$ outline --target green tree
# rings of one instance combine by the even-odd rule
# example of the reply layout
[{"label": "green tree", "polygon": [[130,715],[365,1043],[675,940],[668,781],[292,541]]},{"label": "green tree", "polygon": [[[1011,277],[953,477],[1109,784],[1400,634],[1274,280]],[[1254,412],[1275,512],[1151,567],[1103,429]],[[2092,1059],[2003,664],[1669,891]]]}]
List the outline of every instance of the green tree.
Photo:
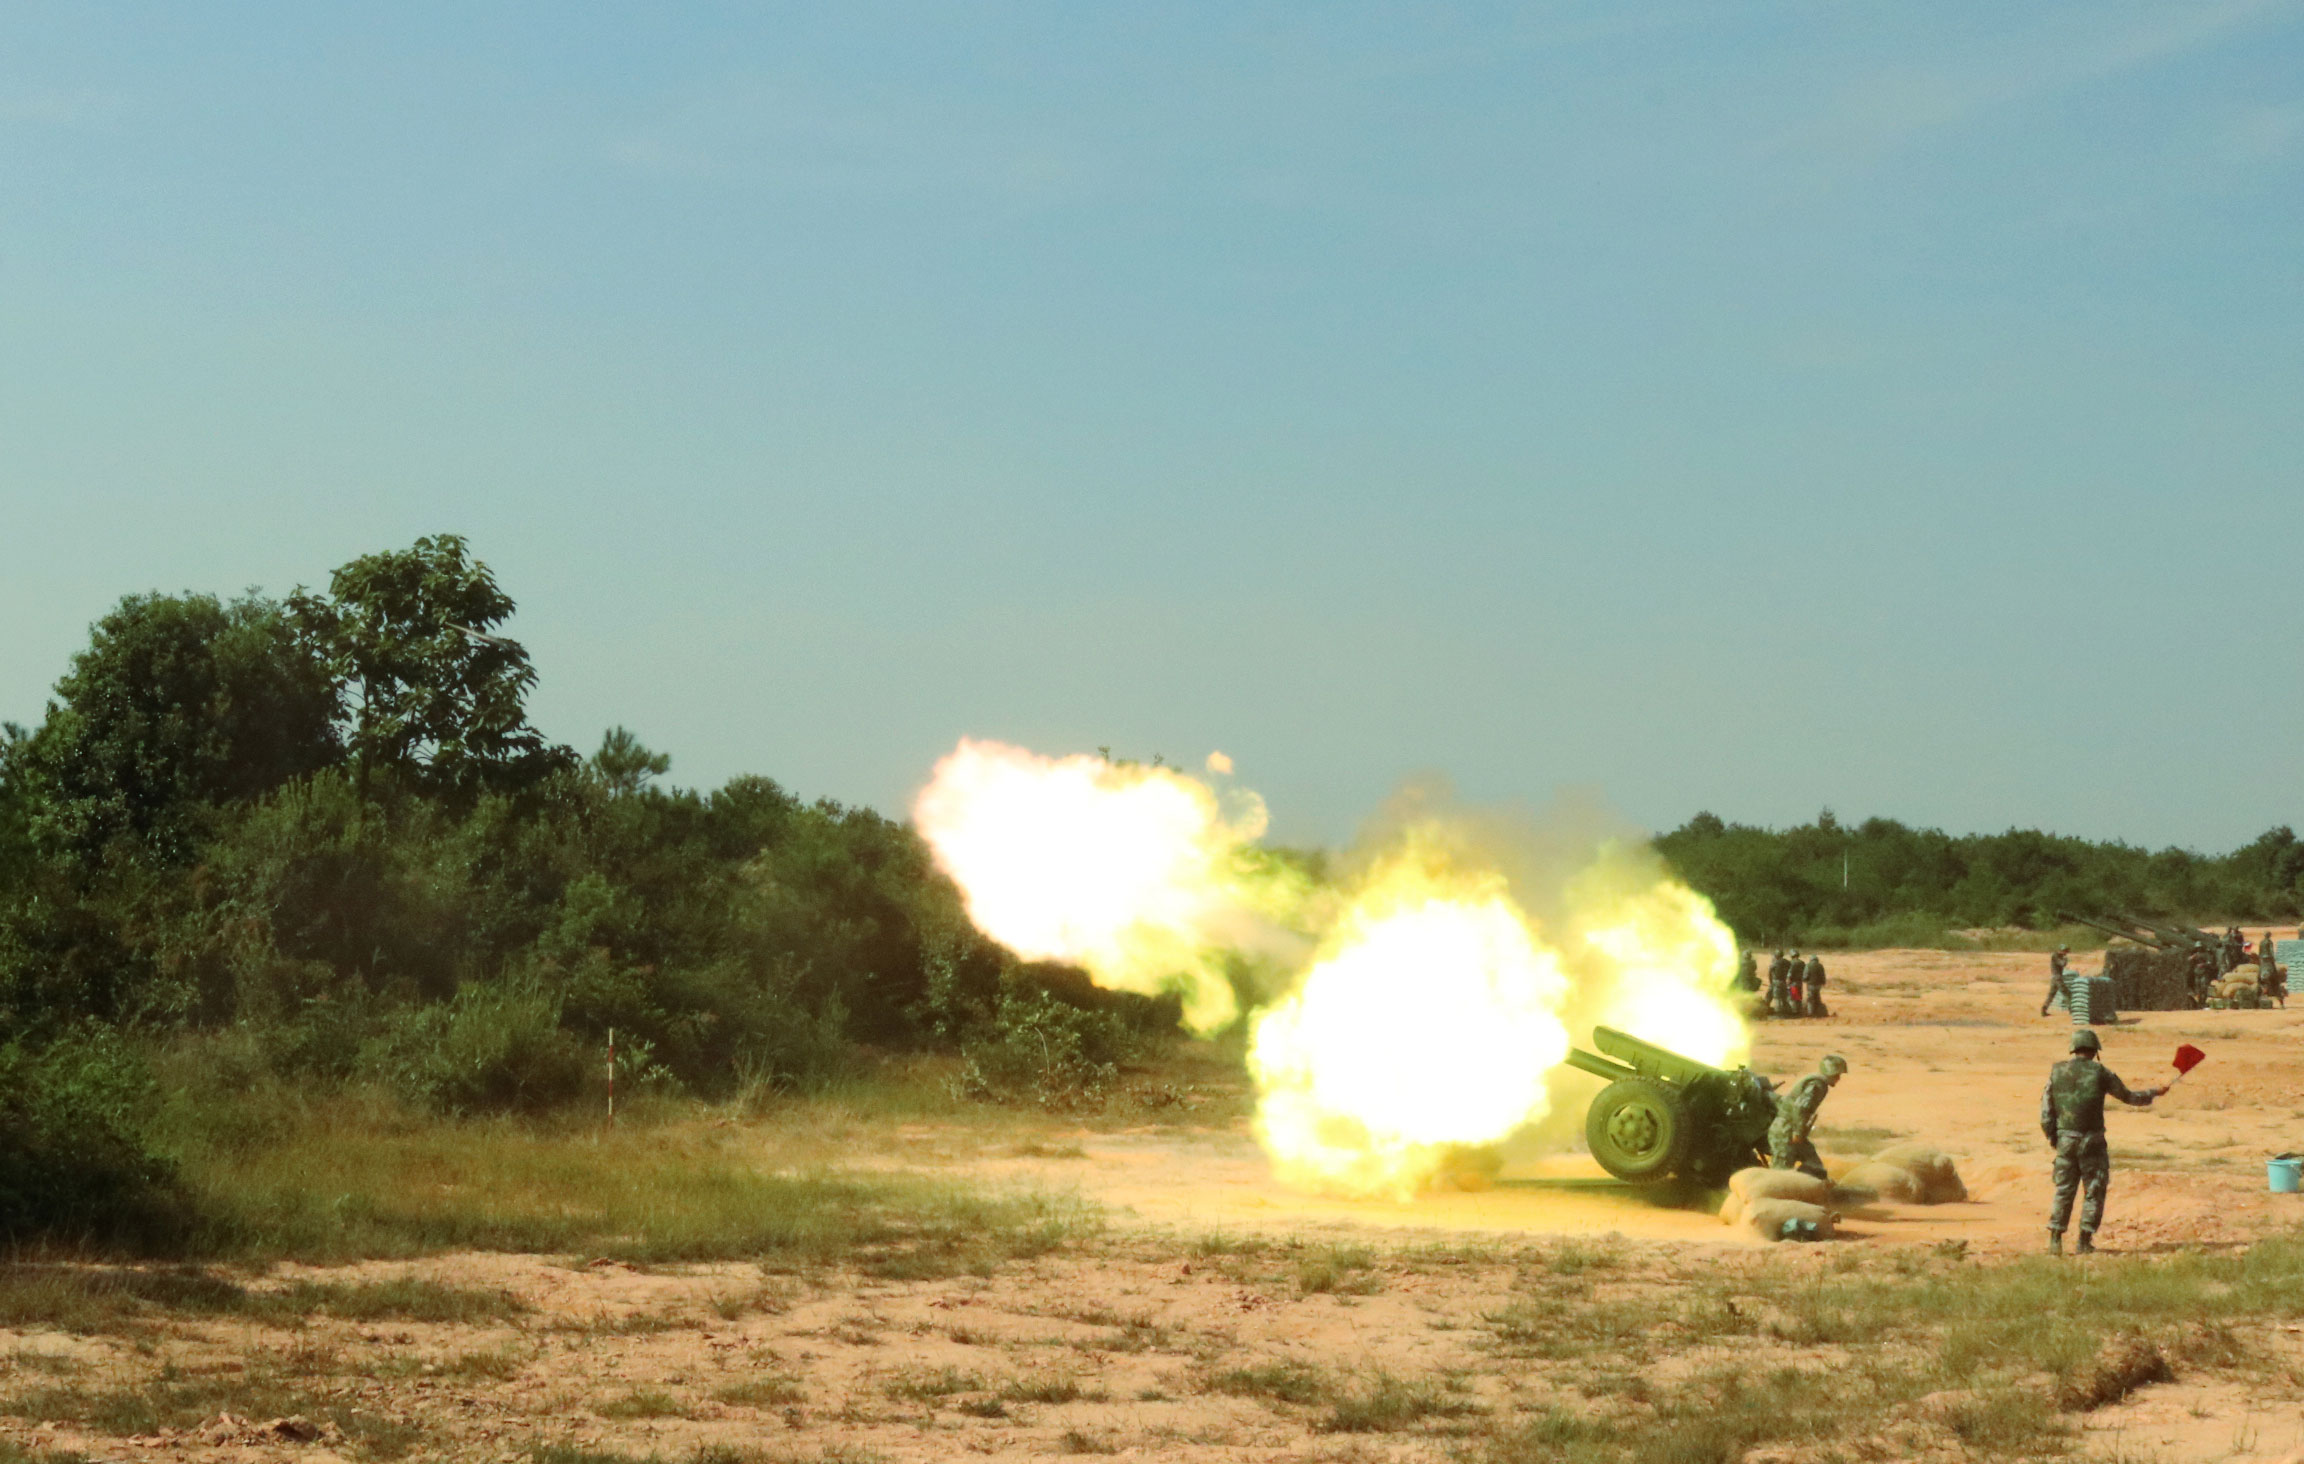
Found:
[{"label": "green tree", "polygon": [[208,812],[225,803],[254,797],[339,758],[337,689],[300,622],[280,605],[252,594],[226,606],[212,595],[129,595],[94,627],[90,646],[75,657],[40,730],[27,740],[11,732],[8,782],[28,804],[35,829],[86,867],[115,856],[174,866],[194,857]]},{"label": "green tree", "polygon": [[489,633],[516,609],[485,564],[471,558],[462,537],[445,534],[419,539],[410,549],[362,556],[335,571],[326,600],[300,592],[293,604],[321,645],[349,703],[348,741],[363,785],[375,773],[390,773],[429,793],[465,798],[489,791],[516,791],[575,763],[570,750],[553,744],[527,722],[524,699],[537,677],[525,650],[516,642]]},{"label": "green tree", "polygon": [[655,778],[667,773],[672,763],[669,755],[648,750],[626,727],[618,726],[607,730],[601,747],[590,760],[592,768],[612,793],[629,796],[640,792]]}]

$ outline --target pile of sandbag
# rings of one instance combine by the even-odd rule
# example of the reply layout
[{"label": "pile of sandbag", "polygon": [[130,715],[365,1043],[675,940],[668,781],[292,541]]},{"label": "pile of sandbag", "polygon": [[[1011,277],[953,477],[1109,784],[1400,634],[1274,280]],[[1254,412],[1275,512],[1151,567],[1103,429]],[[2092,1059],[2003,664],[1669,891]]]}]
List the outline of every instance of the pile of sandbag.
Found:
[{"label": "pile of sandbag", "polygon": [[1860,1192],[1876,1199],[1903,1204],[1940,1204],[1967,1200],[1967,1190],[1951,1158],[1939,1150],[1921,1144],[1899,1144],[1882,1151],[1843,1174],[1838,1182],[1845,1191]]},{"label": "pile of sandbag", "polygon": [[2260,967],[2255,964],[2244,964],[2236,967],[2214,982],[2210,990],[2212,996],[2222,1000],[2229,1006],[2252,1008],[2260,1003]]},{"label": "pile of sandbag", "polygon": [[1720,1217],[1724,1224],[1742,1224],[1767,1241],[1823,1239],[1831,1235],[1836,1216],[1829,1206],[1833,1191],[1827,1182],[1794,1170],[1747,1168],[1732,1175]]}]

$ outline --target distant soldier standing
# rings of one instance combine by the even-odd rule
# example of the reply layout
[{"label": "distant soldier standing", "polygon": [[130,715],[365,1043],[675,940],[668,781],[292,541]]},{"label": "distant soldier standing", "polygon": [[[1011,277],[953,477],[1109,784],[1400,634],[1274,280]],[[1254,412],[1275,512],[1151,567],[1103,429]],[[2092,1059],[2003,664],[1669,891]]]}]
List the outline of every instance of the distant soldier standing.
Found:
[{"label": "distant soldier standing", "polygon": [[1756,954],[1748,948],[1742,950],[1735,980],[1736,989],[1748,992],[1758,991],[1761,987],[1756,973]]},{"label": "distant soldier standing", "polygon": [[1767,1009],[1770,1014],[1776,1016],[1785,1015],[1785,1009],[1789,964],[1782,949],[1777,949],[1768,972]]},{"label": "distant soldier standing", "polygon": [[1811,955],[1807,963],[1805,973],[1806,996],[1805,1001],[1805,1015],[1812,1018],[1822,1018],[1829,1014],[1822,997],[1822,991],[1826,983],[1825,969],[1820,957]]},{"label": "distant soldier standing", "polygon": [[2062,1255],[2064,1232],[2069,1221],[2076,1190],[2084,1192],[2076,1251],[2093,1252],[2093,1235],[2101,1225],[2110,1169],[2104,1126],[2104,1101],[2108,1096],[2137,1107],[2149,1106],[2165,1087],[2134,1092],[2098,1061],[2101,1043],[2095,1031],[2083,1027],[2072,1034],[2069,1059],[2055,1065],[2041,1096],[2041,1131],[2054,1146],[2054,1199],[2048,1228],[2050,1253]]},{"label": "distant soldier standing", "polygon": [[2244,943],[2236,927],[2228,927],[2219,949],[2219,966],[2216,974],[2221,977],[2228,974],[2243,962]]},{"label": "distant soldier standing", "polygon": [[2059,946],[2050,956],[2050,978],[2047,992],[2040,1010],[2040,1015],[2046,1017],[2053,1006],[2065,993],[2065,975],[2069,961],[2069,946]]},{"label": "distant soldier standing", "polygon": [[1837,1053],[1823,1056],[1817,1073],[1799,1078],[1787,1093],[1775,1095],[1776,1114],[1768,1133],[1771,1167],[1779,1169],[1796,1169],[1822,1180],[1828,1176],[1809,1135],[1825,1097],[1847,1071],[1847,1061]]},{"label": "distant soldier standing", "polygon": [[2212,986],[2217,978],[2215,963],[2206,951],[2196,946],[2191,950],[2187,959],[2187,981],[2190,1004],[2194,1009],[2205,1007]]},{"label": "distant soldier standing", "polygon": [[1795,1017],[1801,1016],[1805,1005],[1804,989],[1805,967],[1799,950],[1795,949],[1790,953],[1787,976],[1787,1000],[1784,1015]]}]

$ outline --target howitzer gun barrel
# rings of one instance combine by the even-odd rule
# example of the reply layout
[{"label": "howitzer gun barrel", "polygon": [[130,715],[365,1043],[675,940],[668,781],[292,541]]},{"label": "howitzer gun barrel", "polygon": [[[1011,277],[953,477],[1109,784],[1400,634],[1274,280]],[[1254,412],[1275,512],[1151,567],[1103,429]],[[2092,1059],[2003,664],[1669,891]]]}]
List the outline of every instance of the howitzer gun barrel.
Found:
[{"label": "howitzer gun barrel", "polygon": [[2140,944],[2163,949],[2170,948],[2168,942],[2142,922],[2133,921],[2123,917],[2095,918],[2066,911],[2058,911],[2058,918],[2067,922],[2082,924],[2114,936]]}]

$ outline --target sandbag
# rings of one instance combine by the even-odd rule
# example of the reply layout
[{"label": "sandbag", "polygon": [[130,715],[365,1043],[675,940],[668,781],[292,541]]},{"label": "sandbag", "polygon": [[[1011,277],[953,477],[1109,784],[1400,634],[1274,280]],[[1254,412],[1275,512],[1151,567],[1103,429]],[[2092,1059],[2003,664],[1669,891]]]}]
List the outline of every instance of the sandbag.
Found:
[{"label": "sandbag", "polygon": [[1933,1204],[1966,1201],[1968,1193],[1952,1159],[1942,1151],[1922,1144],[1900,1144],[1883,1150],[1873,1156],[1872,1162],[1889,1165],[1907,1171],[1918,1181],[1920,1196],[1918,1203]]},{"label": "sandbag", "polygon": [[1736,1172],[1727,1182],[1731,1195],[1743,1201],[1747,1207],[1754,1201],[1762,1199],[1784,1199],[1815,1205],[1828,1204],[1831,1189],[1827,1182],[1796,1170],[1750,1167]]},{"label": "sandbag", "polygon": [[1905,1204],[1923,1204],[1924,1186],[1914,1173],[1897,1165],[1871,1160],[1855,1166],[1842,1175],[1839,1182],[1842,1190],[1863,1193],[1876,1199]]},{"label": "sandbag", "polygon": [[1833,1232],[1834,1214],[1824,1206],[1779,1198],[1760,1198],[1747,1203],[1742,1214],[1745,1225],[1764,1240],[1774,1241],[1828,1238]]}]

